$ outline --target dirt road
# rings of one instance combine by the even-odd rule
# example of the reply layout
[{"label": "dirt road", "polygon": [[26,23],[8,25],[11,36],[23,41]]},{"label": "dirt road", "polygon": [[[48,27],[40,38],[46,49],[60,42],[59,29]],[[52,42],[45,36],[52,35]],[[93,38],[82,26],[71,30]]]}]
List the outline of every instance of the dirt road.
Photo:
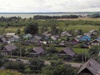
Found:
[{"label": "dirt road", "polygon": [[[65,62],[65,64],[71,64],[71,66],[75,67],[79,67],[83,64],[81,63],[77,63]],[[24,60],[23,58],[23,63],[28,64],[29,64],[29,60]],[[50,62],[49,61],[45,61],[45,62],[46,65],[50,65]],[[16,63],[16,59],[11,59],[11,58],[8,60],[15,61]]]}]

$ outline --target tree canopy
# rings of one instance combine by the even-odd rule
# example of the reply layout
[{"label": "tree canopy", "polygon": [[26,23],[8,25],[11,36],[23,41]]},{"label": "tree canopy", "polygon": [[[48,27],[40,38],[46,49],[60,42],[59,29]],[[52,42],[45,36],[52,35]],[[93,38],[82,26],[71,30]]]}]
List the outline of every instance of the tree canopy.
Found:
[{"label": "tree canopy", "polygon": [[27,33],[34,34],[38,33],[38,24],[34,22],[31,23],[24,28],[24,32]]}]

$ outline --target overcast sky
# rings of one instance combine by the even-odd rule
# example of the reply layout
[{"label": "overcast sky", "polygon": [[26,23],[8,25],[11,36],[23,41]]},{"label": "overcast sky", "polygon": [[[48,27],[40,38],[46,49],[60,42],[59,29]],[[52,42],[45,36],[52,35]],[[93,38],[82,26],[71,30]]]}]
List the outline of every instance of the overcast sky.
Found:
[{"label": "overcast sky", "polygon": [[77,12],[82,11],[80,12],[85,11],[100,11],[100,0],[0,0],[0,12]]}]

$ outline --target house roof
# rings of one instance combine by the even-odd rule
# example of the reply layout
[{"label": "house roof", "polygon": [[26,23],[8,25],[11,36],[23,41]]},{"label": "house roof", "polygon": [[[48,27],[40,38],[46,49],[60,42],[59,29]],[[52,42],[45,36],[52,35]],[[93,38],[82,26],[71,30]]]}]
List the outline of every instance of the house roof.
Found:
[{"label": "house roof", "polygon": [[40,40],[42,38],[38,36],[34,36],[34,38],[37,38],[35,39]]},{"label": "house roof", "polygon": [[5,50],[11,51],[17,49],[17,48],[14,44],[10,44],[3,47],[7,49]]},{"label": "house roof", "polygon": [[33,48],[33,50],[38,54],[42,53],[43,52],[45,51],[40,47]]},{"label": "house roof", "polygon": [[73,57],[75,54],[75,53],[72,48],[69,48],[67,47],[63,49],[64,52],[69,55]]},{"label": "house roof", "polygon": [[32,35],[31,34],[27,34],[22,37],[26,38],[32,38]]},{"label": "house roof", "polygon": [[8,41],[4,38],[1,38],[2,42],[5,43]]},{"label": "house roof", "polygon": [[53,36],[51,36],[51,39],[55,40],[53,41],[58,40]]},{"label": "house roof", "polygon": [[8,33],[5,35],[15,35],[17,33]]},{"label": "house roof", "polygon": [[69,41],[76,40],[78,42],[80,41],[76,38],[73,39]]},{"label": "house roof", "polygon": [[52,35],[47,31],[41,34],[44,35],[48,37]]},{"label": "house roof", "polygon": [[91,59],[86,62],[79,70],[77,74],[81,73],[84,69],[88,69],[93,75],[97,75],[100,68],[100,66],[95,60],[91,58]]},{"label": "house roof", "polygon": [[0,38],[3,38],[2,34],[1,36],[0,34]]},{"label": "house roof", "polygon": [[61,33],[61,36],[72,36],[69,32],[65,31]]},{"label": "house roof", "polygon": [[96,41],[100,43],[100,40],[96,39],[94,39],[94,40],[89,42],[88,44]]},{"label": "house roof", "polygon": [[19,39],[19,36],[17,35],[13,35],[13,37]]}]

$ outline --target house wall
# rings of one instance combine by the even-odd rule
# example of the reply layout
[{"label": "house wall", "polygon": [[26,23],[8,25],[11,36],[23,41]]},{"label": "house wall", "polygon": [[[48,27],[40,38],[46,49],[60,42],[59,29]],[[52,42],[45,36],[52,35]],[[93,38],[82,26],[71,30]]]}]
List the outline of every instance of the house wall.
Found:
[{"label": "house wall", "polygon": [[70,43],[76,45],[79,43],[75,40],[73,40],[68,43]]}]

